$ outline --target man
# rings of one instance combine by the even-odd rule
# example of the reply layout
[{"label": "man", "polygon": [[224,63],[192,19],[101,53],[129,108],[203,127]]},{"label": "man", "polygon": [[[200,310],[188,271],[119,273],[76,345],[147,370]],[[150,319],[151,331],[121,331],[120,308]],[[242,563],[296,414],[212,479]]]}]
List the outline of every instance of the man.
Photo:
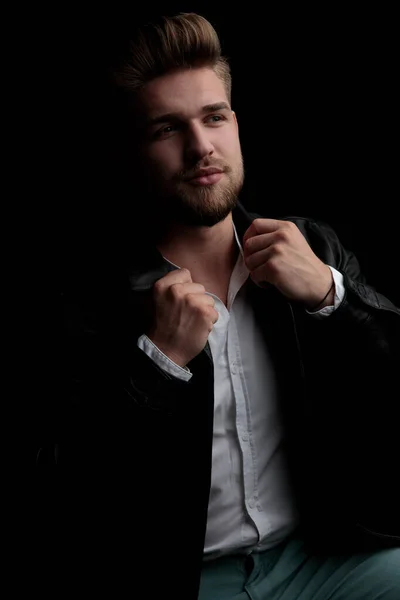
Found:
[{"label": "man", "polygon": [[[86,594],[104,590],[116,597],[228,599],[398,599],[400,588],[400,533],[397,519],[399,496],[395,491],[398,445],[395,435],[395,393],[392,389],[399,366],[399,309],[365,283],[355,257],[341,246],[332,229],[308,219],[273,219],[247,212],[238,198],[245,177],[236,116],[231,108],[229,66],[221,56],[217,34],[205,19],[195,14],[183,14],[143,28],[135,38],[129,59],[116,78],[126,107],[130,170],[140,208],[143,243],[135,242],[126,276],[112,282],[103,279],[76,311],[73,299],[67,299],[71,332],[68,358],[69,390],[58,419],[57,464],[65,469],[52,514],[59,526],[55,538],[59,567]],[[42,518],[51,511],[47,503]]]}]

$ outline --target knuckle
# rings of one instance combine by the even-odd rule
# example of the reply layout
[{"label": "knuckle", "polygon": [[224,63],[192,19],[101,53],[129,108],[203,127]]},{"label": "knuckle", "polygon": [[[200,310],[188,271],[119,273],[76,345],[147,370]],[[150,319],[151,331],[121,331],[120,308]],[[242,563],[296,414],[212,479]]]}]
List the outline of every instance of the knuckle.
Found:
[{"label": "knuckle", "polygon": [[190,293],[185,296],[186,303],[189,304],[192,309],[197,311],[201,310],[202,307],[198,304],[196,294]]},{"label": "knuckle", "polygon": [[270,246],[268,254],[269,254],[269,258],[268,263],[269,266],[272,262],[274,257],[275,257],[280,254],[281,254],[281,250],[282,246],[280,243],[274,243],[274,244]]},{"label": "knuckle", "polygon": [[160,296],[162,292],[163,288],[164,287],[160,284],[155,283],[153,287],[153,294],[156,296]]},{"label": "knuckle", "polygon": [[288,242],[291,236],[291,230],[287,228],[283,228],[285,229],[281,229],[276,232],[276,236],[277,240],[284,242]]},{"label": "knuckle", "polygon": [[179,282],[177,282],[171,286],[171,290],[174,295],[179,297],[180,296],[181,296],[183,289],[183,283]]},{"label": "knuckle", "polygon": [[291,221],[282,221],[282,227],[287,230],[292,230],[296,227],[294,223]]}]

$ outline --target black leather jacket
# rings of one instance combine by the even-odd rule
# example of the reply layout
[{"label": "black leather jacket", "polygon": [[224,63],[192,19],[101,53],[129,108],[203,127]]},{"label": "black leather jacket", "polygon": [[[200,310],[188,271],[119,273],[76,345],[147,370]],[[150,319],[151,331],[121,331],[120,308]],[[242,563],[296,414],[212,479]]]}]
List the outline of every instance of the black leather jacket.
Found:
[{"label": "black leather jacket", "polygon": [[[94,581],[100,590],[131,587],[134,593],[144,581],[147,597],[158,598],[175,589],[185,599],[197,597],[205,535],[208,499],[210,490],[213,417],[213,366],[209,343],[188,365],[194,377],[185,383],[164,372],[135,345],[138,337],[146,331],[151,318],[151,295],[153,283],[173,268],[154,247],[147,252],[134,255],[125,272],[105,278],[77,301],[65,294],[67,334],[65,343],[63,397],[55,397],[46,438],[37,454],[37,511],[47,561],[53,561],[56,548],[56,564],[78,580],[83,577],[91,591]],[[308,219],[291,217],[319,257],[344,275],[345,297],[340,307],[326,319],[316,320],[301,307],[287,300],[271,286],[263,289],[248,280],[258,321],[273,355],[281,387],[287,442],[287,455],[300,512],[303,535],[315,552],[343,551],[400,545],[398,474],[399,446],[396,419],[400,365],[400,310],[365,282],[354,254],[343,248],[330,226]],[[263,215],[248,212],[240,203],[232,215],[241,241],[252,220]]]}]

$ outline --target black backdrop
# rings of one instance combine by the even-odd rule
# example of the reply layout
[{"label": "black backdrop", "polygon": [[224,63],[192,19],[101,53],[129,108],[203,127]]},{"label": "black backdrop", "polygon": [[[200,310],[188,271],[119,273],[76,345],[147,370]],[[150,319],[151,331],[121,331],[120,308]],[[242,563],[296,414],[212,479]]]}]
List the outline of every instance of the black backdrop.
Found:
[{"label": "black backdrop", "polygon": [[[344,245],[355,252],[370,283],[400,306],[398,226],[398,146],[399,134],[395,19],[387,8],[335,6],[297,7],[283,5],[260,11],[237,5],[224,7],[219,11],[194,4],[164,7],[164,14],[193,11],[201,13],[214,24],[220,35],[224,52],[230,59],[233,77],[233,106],[238,119],[247,176],[241,199],[248,209],[272,216],[295,214],[324,219],[335,228]],[[4,220],[7,256],[17,256],[15,273],[21,288],[15,319],[8,319],[14,329],[21,321],[22,331],[13,335],[13,347],[17,353],[16,410],[27,415],[26,441],[21,447],[30,464],[34,462],[35,450],[47,440],[49,417],[62,398],[64,378],[68,376],[68,358],[62,336],[64,292],[72,284],[92,281],[101,294],[107,284],[103,277],[102,264],[118,268],[121,235],[118,227],[119,189],[108,160],[106,66],[117,57],[136,21],[146,16],[134,6],[129,10],[110,4],[89,13],[61,7],[25,9],[27,26],[16,33],[16,42],[8,54],[18,89],[14,114],[3,113],[3,124],[12,129],[15,147],[19,147],[17,173],[11,185],[15,216]],[[14,437],[13,448],[25,437],[22,431]],[[125,195],[123,202],[135,201]],[[16,224],[15,233],[8,225]]]},{"label": "black backdrop", "polygon": [[[220,35],[224,53],[230,57],[233,77],[233,107],[237,114],[247,176],[241,199],[249,209],[272,215],[295,214],[321,218],[334,225],[344,244],[356,253],[371,283],[400,306],[398,210],[398,151],[399,129],[398,62],[395,48],[397,19],[387,6],[320,4],[307,9],[300,3],[256,10],[247,4],[225,5],[220,10],[205,8],[204,3],[171,6],[163,13],[197,11],[214,23]],[[135,8],[117,8],[115,2],[89,11],[56,4],[43,9],[36,4],[19,11],[6,54],[13,77],[3,71],[3,84],[17,91],[12,112],[3,111],[3,128],[11,131],[13,140],[5,154],[17,157],[15,174],[3,196],[3,230],[6,243],[5,263],[16,257],[15,274],[21,289],[15,305],[16,318],[3,315],[13,330],[11,354],[18,356],[11,400],[18,414],[18,430],[9,447],[33,465],[37,448],[49,439],[48,419],[54,406],[60,401],[65,373],[65,352],[60,331],[62,323],[62,291],[77,272],[85,273],[116,245],[117,233],[103,217],[113,210],[117,199],[107,158],[106,112],[104,67],[115,55],[138,17],[145,17]],[[13,525],[31,510],[32,490],[27,490],[15,505],[24,505]],[[11,17],[4,18],[4,29],[11,30]]]},{"label": "black backdrop", "polygon": [[[371,284],[399,305],[397,212],[398,196],[398,161],[396,155],[399,98],[396,89],[395,41],[392,14],[364,8],[351,12],[346,8],[268,9],[262,13],[237,7],[219,11],[197,6],[170,6],[162,13],[197,10],[213,23],[220,35],[224,54],[229,57],[233,76],[233,106],[238,118],[246,171],[246,179],[241,199],[248,208],[269,216],[302,215],[324,219],[335,228],[344,244],[356,253]],[[156,10],[139,11],[134,8],[99,12],[87,16],[68,14],[47,32],[46,43],[39,49],[48,69],[43,75],[42,98],[38,99],[38,110],[43,114],[50,143],[46,154],[50,167],[44,175],[50,196],[41,205],[54,222],[50,235],[55,234],[57,250],[67,269],[89,249],[94,257],[115,235],[100,216],[116,207],[116,192],[107,162],[106,106],[104,90],[105,67],[116,58],[137,21],[152,16]]]},{"label": "black backdrop", "polygon": [[[276,6],[260,11],[237,5],[211,9],[199,4],[167,4],[162,13],[197,11],[213,22],[221,38],[223,53],[229,57],[233,76],[233,106],[238,119],[247,178],[240,198],[247,208],[267,216],[302,215],[323,219],[335,228],[344,245],[355,252],[370,283],[400,307],[398,224],[398,145],[399,133],[395,18],[387,8],[301,7]],[[27,356],[38,355],[37,339],[45,339],[44,348],[58,348],[61,293],[77,275],[77,281],[101,277],[102,260],[117,265],[121,237],[118,218],[121,205],[138,200],[121,194],[108,158],[106,67],[117,59],[136,22],[156,14],[157,10],[119,8],[112,3],[91,13],[57,7],[41,11],[35,6],[26,31],[18,36],[19,59],[12,57],[16,77],[22,86],[16,102],[17,118],[4,118],[13,128],[22,121],[23,141],[16,186],[25,185],[17,203],[17,232],[11,242],[12,253],[22,247],[18,276],[24,284],[22,314],[28,312],[29,329],[24,338]],[[45,350],[40,359],[42,365],[57,359],[58,351]],[[54,383],[57,387],[57,366],[53,367]]]}]

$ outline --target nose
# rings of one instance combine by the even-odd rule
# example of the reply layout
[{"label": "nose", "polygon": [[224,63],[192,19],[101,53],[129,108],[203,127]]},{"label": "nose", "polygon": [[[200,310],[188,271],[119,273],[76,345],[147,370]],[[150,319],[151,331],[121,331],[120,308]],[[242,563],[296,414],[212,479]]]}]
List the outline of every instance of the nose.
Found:
[{"label": "nose", "polygon": [[211,155],[214,151],[214,147],[207,134],[207,131],[198,124],[195,124],[188,128],[185,149],[185,153],[187,161],[196,163],[206,156]]}]

